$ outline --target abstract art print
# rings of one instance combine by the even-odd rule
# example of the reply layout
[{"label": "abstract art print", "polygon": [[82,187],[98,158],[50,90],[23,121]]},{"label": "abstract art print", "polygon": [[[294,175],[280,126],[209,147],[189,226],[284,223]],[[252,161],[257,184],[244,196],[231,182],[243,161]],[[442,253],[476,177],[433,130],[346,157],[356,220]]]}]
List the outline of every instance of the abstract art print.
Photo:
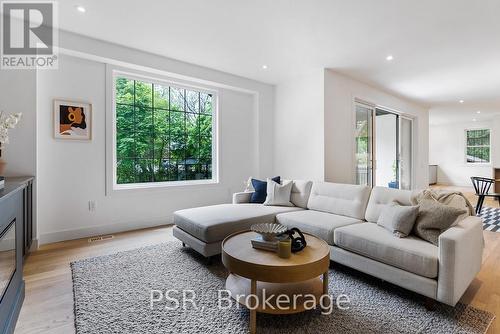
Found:
[{"label": "abstract art print", "polygon": [[60,139],[85,140],[91,140],[92,116],[92,104],[81,102],[75,102],[63,100],[54,100],[54,134],[55,138]]}]

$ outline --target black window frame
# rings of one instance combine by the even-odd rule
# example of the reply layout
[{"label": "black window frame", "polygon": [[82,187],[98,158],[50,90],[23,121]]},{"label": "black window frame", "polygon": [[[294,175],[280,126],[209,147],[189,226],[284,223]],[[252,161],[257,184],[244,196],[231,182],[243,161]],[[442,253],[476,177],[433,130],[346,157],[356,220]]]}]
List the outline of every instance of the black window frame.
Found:
[{"label": "black window frame", "polygon": [[[471,128],[469,129],[465,129],[465,163],[472,165],[487,165],[491,164],[491,129],[487,128]],[[488,150],[488,160],[484,161],[480,159],[476,159],[476,157],[468,154],[470,149],[481,151]],[[469,136],[469,133],[478,132],[483,132],[482,136],[483,135],[487,135],[488,139],[488,144],[481,144],[481,137]]]},{"label": "black window frame", "polygon": [[[138,185],[142,187],[162,185],[184,185],[204,183],[218,183],[216,125],[218,92],[215,90],[187,85],[180,85],[171,81],[114,72],[113,77],[112,103],[114,126],[113,132],[114,188],[126,188]],[[118,149],[119,135],[118,113],[120,108],[131,108],[133,112],[133,129],[133,133],[134,147],[132,156],[122,156]],[[151,112],[150,123],[150,149],[146,156],[138,152],[136,138],[138,132],[137,125],[142,123],[137,123],[136,117],[139,110]],[[184,124],[184,130],[181,136],[181,156],[174,157],[173,150],[173,134],[170,128],[173,120],[172,115],[182,116]],[[117,81],[121,79],[133,81],[133,102],[126,103],[118,99]],[[136,87],[138,83],[151,87],[151,100],[149,105],[144,105],[137,101]],[[133,166],[133,180],[120,180],[118,174],[119,163],[131,162]],[[168,118],[168,133],[158,134],[155,125],[155,115],[160,112],[165,113]],[[167,108],[155,105],[155,88],[159,86],[168,90]],[[168,156],[163,153],[158,154],[156,148],[156,139],[164,135],[168,141]],[[138,176],[137,168],[144,166],[138,162],[149,162],[150,169],[146,174],[151,174],[145,179]],[[172,104],[173,91],[182,91],[181,99],[183,104],[181,108],[177,108]],[[194,136],[189,136],[187,125],[188,117],[192,117],[196,122],[195,126],[189,129],[197,129]],[[188,156],[188,141],[193,138],[192,143],[196,147],[196,156]],[[210,144],[211,151],[203,153],[200,148],[202,140]],[[202,131],[201,124],[203,119],[212,125],[203,127],[206,131]],[[159,177],[157,171],[166,170],[166,177]],[[188,95],[194,97],[194,101],[188,101]],[[211,106],[211,110],[207,110],[207,102]],[[158,162],[158,166],[154,165]]]}]

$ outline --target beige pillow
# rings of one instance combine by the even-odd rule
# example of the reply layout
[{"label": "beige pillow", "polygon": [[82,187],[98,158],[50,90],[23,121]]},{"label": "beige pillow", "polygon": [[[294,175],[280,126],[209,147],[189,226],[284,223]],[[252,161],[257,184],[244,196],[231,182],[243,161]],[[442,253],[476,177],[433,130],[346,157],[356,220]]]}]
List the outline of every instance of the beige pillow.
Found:
[{"label": "beige pillow", "polygon": [[413,229],[414,234],[421,238],[434,244],[434,245],[438,245],[439,235],[445,231],[453,225],[459,216],[463,215],[466,210],[444,205],[433,199],[424,198],[419,201],[420,206],[419,209],[419,213]]},{"label": "beige pillow", "polygon": [[382,209],[381,213],[377,222],[378,225],[383,227],[390,231],[397,237],[402,238],[406,237],[410,234],[412,230],[419,212],[419,206],[403,206],[396,202],[392,202],[391,204],[387,205]]}]

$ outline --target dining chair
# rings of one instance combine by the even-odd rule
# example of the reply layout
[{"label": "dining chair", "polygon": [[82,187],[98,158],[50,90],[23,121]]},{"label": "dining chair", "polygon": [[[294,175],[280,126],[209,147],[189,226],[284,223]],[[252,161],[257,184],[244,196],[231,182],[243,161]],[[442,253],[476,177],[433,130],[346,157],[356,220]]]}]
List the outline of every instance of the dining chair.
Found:
[{"label": "dining chair", "polygon": [[471,180],[478,198],[475,211],[476,211],[476,214],[480,214],[484,203],[484,199],[487,197],[493,197],[497,199],[500,205],[500,193],[489,193],[491,187],[496,181],[493,179],[481,177],[471,177]]}]

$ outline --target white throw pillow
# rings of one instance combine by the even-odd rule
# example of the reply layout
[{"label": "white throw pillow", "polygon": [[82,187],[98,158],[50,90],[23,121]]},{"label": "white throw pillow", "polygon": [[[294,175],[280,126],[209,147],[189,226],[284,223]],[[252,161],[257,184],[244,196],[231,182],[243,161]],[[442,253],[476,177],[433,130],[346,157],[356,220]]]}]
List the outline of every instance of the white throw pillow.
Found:
[{"label": "white throw pillow", "polygon": [[293,182],[291,181],[284,181],[282,185],[277,183],[271,179],[267,179],[267,196],[265,201],[263,204],[267,206],[294,206],[290,201],[291,193]]},{"label": "white throw pillow", "polygon": [[[294,206],[300,207],[306,209],[313,183],[312,181],[300,180],[290,180],[293,184],[291,192],[290,201]],[[288,180],[283,180],[284,183]]]}]

